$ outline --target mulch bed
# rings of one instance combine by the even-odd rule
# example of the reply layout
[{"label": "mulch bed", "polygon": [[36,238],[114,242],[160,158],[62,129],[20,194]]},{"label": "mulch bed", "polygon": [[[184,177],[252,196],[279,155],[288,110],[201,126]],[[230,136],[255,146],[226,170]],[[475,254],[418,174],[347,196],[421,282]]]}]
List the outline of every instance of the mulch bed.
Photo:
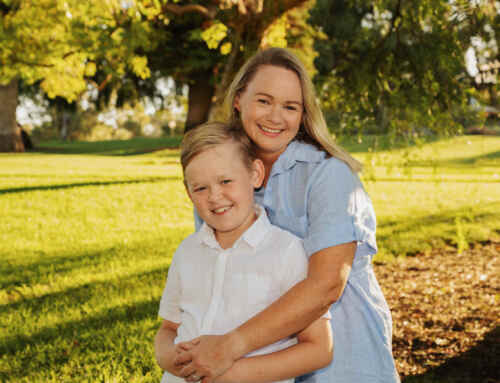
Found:
[{"label": "mulch bed", "polygon": [[471,249],[458,254],[456,248],[443,249],[400,259],[395,262],[385,264],[375,263],[375,271],[391,309],[393,318],[393,352],[401,378],[406,382],[424,382],[428,381],[489,383],[500,382],[500,290],[499,286],[500,272],[500,242],[489,241],[472,245]]}]

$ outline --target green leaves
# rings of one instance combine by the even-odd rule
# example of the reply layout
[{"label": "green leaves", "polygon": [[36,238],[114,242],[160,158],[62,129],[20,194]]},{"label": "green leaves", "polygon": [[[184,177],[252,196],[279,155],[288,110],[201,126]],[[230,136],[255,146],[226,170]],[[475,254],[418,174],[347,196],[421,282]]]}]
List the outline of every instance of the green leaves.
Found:
[{"label": "green leaves", "polygon": [[227,35],[228,29],[226,25],[221,22],[217,21],[209,27],[201,32],[201,37],[206,43],[209,49],[217,49],[220,43]]},{"label": "green leaves", "polygon": [[[460,126],[455,122],[453,112],[462,108],[472,83],[465,70],[464,55],[470,40],[479,30],[474,19],[478,13],[457,11],[461,6],[435,0],[427,0],[416,2],[406,2],[395,0],[376,0],[369,5],[355,0],[318,0],[312,11],[311,23],[328,35],[326,40],[317,39],[314,46],[320,54],[315,63],[319,72],[316,79],[323,103],[336,111],[335,129],[349,128],[355,131],[363,130],[385,132],[389,129],[397,129],[399,134],[417,131],[456,131]],[[460,12],[460,18],[455,17]]]}]

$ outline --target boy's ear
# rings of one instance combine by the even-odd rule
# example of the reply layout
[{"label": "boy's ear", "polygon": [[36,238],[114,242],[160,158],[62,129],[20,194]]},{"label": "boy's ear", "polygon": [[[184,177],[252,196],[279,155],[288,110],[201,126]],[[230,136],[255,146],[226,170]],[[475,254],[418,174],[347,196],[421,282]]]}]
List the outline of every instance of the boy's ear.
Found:
[{"label": "boy's ear", "polygon": [[261,187],[264,180],[265,174],[265,168],[263,163],[261,159],[257,159],[253,161],[252,166],[253,167],[252,172],[252,183],[255,189]]},{"label": "boy's ear", "polygon": [[238,94],[236,94],[234,100],[233,104],[233,108],[234,108],[240,112],[240,95]]}]

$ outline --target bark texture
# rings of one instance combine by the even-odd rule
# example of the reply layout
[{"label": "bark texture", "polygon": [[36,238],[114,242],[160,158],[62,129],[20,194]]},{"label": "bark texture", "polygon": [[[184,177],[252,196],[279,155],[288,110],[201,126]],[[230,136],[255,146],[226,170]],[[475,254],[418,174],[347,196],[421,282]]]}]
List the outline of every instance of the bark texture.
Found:
[{"label": "bark texture", "polygon": [[207,121],[214,93],[214,86],[209,82],[212,75],[209,71],[208,73],[200,73],[195,76],[193,81],[189,86],[188,109],[188,113],[185,126],[185,132]]},{"label": "bark texture", "polygon": [[23,143],[21,135],[21,130],[17,125],[16,118],[16,114],[18,90],[18,85],[16,80],[13,80],[6,85],[0,85],[0,152],[24,152],[25,149]]}]

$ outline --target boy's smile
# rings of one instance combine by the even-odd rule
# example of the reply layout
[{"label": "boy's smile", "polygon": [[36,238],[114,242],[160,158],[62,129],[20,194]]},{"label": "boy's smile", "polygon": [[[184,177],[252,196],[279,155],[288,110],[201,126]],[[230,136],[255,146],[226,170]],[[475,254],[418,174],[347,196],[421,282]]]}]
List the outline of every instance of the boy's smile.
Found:
[{"label": "boy's smile", "polygon": [[263,178],[264,170],[261,160],[255,160],[250,170],[243,160],[241,151],[237,143],[230,141],[206,150],[194,157],[185,169],[185,177],[188,194],[201,218],[214,230],[215,236],[222,248],[231,247],[234,243],[256,219],[253,194],[255,188],[260,186]]}]

